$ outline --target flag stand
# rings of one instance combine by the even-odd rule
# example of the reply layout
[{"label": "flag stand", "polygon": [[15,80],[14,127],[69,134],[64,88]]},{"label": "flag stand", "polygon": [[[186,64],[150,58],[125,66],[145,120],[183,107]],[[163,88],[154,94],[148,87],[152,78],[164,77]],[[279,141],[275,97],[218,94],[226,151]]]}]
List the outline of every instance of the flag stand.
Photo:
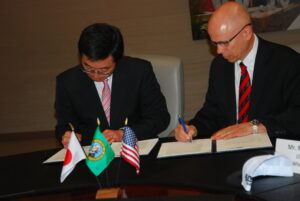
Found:
[{"label": "flag stand", "polygon": [[[106,169],[105,172],[107,184],[108,187],[107,188],[102,188],[102,186],[97,176],[96,177],[97,182],[99,186],[99,188],[96,192],[95,197],[95,199],[105,199],[122,198],[128,198],[127,193],[126,195],[126,190],[125,188],[117,187],[109,187],[110,186],[108,178],[108,169]],[[120,165],[121,159],[118,165],[117,180],[118,181]]]},{"label": "flag stand", "polygon": [[127,196],[125,191],[126,190],[119,187],[114,187],[116,188],[104,188],[97,190],[95,199],[103,199],[120,198],[127,198]]},{"label": "flag stand", "polygon": [[96,178],[97,182],[99,186],[99,188],[96,192],[95,199],[103,199],[120,198],[127,198],[127,196],[125,190],[126,189],[122,189],[119,187],[102,188],[102,186],[97,176]]},{"label": "flag stand", "polygon": [[[101,185],[100,187],[96,192],[95,200],[96,199],[103,199],[120,198],[128,198],[128,197],[126,193],[126,189],[124,188],[119,187],[101,188]],[[116,184],[117,184],[119,179],[119,175],[121,160],[122,156],[120,156],[120,161],[118,165],[117,173]],[[106,177],[108,186],[110,186],[108,183],[108,170],[106,170]],[[126,118],[125,121],[125,126],[127,126],[128,120],[128,118]],[[98,125],[100,124],[99,121],[99,119],[97,119],[98,121]],[[98,183],[100,184],[100,183],[97,178]]]}]

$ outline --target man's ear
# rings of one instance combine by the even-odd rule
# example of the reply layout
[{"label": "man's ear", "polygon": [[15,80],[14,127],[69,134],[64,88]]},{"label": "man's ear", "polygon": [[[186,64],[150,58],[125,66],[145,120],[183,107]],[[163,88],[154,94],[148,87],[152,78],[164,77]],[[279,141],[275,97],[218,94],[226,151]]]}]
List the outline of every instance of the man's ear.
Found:
[{"label": "man's ear", "polygon": [[247,40],[250,40],[253,34],[253,31],[252,26],[249,26],[245,27],[245,28],[243,32],[244,35]]}]

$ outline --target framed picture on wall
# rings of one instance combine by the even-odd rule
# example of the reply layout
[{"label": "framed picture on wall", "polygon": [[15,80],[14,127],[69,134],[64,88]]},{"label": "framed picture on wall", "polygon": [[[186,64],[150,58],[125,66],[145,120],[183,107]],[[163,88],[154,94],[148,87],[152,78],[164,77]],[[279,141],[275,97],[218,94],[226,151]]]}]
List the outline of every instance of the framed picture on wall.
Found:
[{"label": "framed picture on wall", "polygon": [[189,0],[191,20],[193,40],[197,40],[207,38],[207,24],[210,16],[219,6],[228,1],[235,1],[240,3],[244,5],[248,10],[252,19],[254,30],[257,33],[265,32],[282,31],[287,30],[300,29],[300,0]]}]

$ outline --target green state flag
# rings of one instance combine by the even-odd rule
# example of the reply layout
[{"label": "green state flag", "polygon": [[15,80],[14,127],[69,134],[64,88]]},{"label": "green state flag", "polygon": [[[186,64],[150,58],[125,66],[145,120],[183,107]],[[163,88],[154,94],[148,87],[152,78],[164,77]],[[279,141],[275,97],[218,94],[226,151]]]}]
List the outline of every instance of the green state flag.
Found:
[{"label": "green state flag", "polygon": [[93,173],[96,177],[97,176],[104,170],[105,170],[110,163],[114,158],[115,154],[113,150],[108,142],[101,132],[99,126],[97,126],[89,151],[89,153],[86,159],[86,163],[88,167]]}]

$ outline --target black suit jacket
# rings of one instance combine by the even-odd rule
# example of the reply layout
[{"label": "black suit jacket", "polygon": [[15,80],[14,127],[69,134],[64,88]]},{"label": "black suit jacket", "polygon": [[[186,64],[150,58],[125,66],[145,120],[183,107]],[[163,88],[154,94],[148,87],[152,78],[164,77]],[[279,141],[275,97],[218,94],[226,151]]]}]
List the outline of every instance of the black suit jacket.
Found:
[{"label": "black suit jacket", "polygon": [[[276,137],[300,138],[300,55],[293,50],[287,47],[269,42],[259,38],[259,43],[255,63],[251,93],[250,98],[251,104],[249,114],[249,119],[257,119],[261,121],[267,129],[269,136]],[[206,99],[203,107],[189,123],[195,125],[200,136],[210,137],[215,132],[220,129],[236,123],[236,105],[234,69],[234,63],[230,63],[219,54],[213,61],[211,66],[209,80],[209,87],[206,95]]]},{"label": "black suit jacket", "polygon": [[59,141],[66,130],[70,130],[68,123],[74,124],[76,131],[82,134],[82,145],[90,144],[97,124],[96,118],[99,117],[101,122],[100,128],[103,132],[106,129],[118,129],[124,126],[125,119],[128,118],[128,124],[135,132],[139,140],[155,137],[168,126],[170,120],[170,116],[167,109],[165,98],[161,92],[160,88],[152,68],[150,62],[144,60],[128,57],[123,57],[117,63],[116,69],[113,74],[111,101],[111,115],[110,126],[108,125],[102,105],[94,83],[80,68],[80,66],[73,67],[57,76],[56,85],[56,95],[55,106],[57,119],[56,134]]}]

